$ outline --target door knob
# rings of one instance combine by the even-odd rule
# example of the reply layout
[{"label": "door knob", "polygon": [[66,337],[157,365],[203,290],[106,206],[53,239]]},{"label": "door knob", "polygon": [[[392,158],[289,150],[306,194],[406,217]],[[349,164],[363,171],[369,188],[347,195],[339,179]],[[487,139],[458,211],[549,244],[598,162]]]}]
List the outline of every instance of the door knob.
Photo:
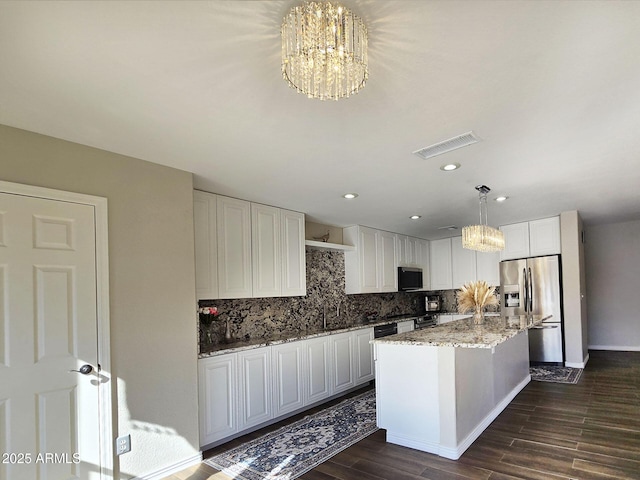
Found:
[{"label": "door knob", "polygon": [[93,371],[93,367],[87,363],[79,368],[79,370],[69,370],[69,372],[75,372],[80,373],[84,375],[88,375],[89,374]]}]

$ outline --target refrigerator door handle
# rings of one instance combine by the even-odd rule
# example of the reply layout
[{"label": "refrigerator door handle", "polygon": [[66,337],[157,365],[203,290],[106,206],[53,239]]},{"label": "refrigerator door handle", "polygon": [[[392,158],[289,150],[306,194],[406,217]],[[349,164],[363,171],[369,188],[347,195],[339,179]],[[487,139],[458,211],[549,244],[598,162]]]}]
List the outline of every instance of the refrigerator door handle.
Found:
[{"label": "refrigerator door handle", "polygon": [[528,297],[529,290],[528,285],[528,278],[526,272],[526,268],[523,268],[524,291],[524,305],[525,313],[528,313],[528,304],[529,306]]},{"label": "refrigerator door handle", "polygon": [[530,267],[528,270],[529,279],[528,277],[529,292],[528,296],[529,300],[529,313],[533,313],[533,291],[532,272]]}]

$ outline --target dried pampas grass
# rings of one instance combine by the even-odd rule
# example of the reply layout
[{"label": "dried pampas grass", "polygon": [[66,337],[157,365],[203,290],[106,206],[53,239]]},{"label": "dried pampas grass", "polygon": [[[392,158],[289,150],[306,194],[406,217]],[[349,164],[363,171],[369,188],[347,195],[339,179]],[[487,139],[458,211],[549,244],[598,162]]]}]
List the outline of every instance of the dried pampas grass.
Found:
[{"label": "dried pampas grass", "polygon": [[496,305],[499,303],[497,296],[494,293],[496,287],[489,285],[486,281],[480,280],[482,281],[471,282],[464,285],[457,293],[458,309],[459,313],[480,312],[487,306]]}]

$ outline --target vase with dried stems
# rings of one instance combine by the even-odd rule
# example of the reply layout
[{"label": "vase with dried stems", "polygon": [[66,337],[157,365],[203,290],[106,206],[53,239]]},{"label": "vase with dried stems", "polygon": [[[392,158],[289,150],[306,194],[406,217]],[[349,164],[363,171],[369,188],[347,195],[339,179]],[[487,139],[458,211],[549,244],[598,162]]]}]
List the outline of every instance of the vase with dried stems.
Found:
[{"label": "vase with dried stems", "polygon": [[484,320],[484,311],[486,307],[498,304],[498,298],[494,293],[496,287],[488,284],[485,280],[466,283],[457,293],[458,309],[459,313],[473,313],[473,318],[474,324],[479,325],[483,324]]}]

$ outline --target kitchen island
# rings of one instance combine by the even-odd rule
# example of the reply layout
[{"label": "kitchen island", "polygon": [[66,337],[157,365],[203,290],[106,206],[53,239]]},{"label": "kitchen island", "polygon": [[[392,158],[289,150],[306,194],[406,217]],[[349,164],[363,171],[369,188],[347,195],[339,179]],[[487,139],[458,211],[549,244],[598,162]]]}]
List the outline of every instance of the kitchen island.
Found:
[{"label": "kitchen island", "polygon": [[413,448],[457,460],[465,451],[531,379],[529,372],[528,329],[548,318],[540,316],[533,317],[517,316],[513,317],[487,317],[482,325],[475,326],[471,317],[435,327],[373,340],[375,361],[375,372],[378,427],[385,429],[388,442]]}]

